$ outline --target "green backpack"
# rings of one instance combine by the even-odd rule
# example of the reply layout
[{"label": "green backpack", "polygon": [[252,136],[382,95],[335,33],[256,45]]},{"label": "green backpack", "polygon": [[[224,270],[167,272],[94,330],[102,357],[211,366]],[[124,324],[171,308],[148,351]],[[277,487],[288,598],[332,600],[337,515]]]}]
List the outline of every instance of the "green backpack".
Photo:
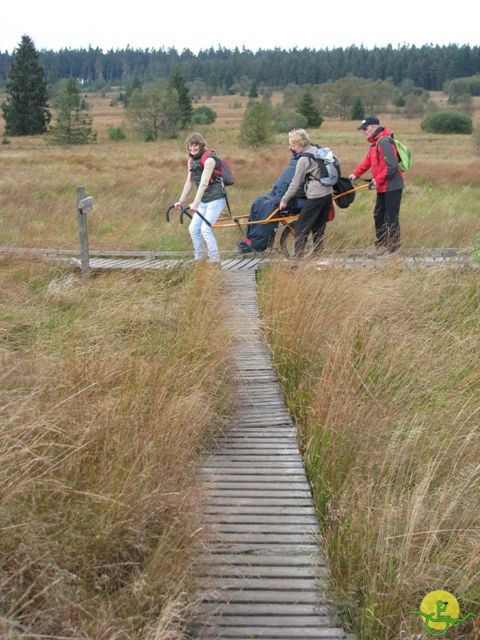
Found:
[{"label": "green backpack", "polygon": [[[399,158],[399,165],[400,169],[404,172],[408,171],[412,167],[413,161],[413,157],[411,149],[407,146],[398,140],[393,137],[387,136],[382,136],[388,138],[396,147]],[[377,148],[379,142],[381,138],[377,142]]]}]

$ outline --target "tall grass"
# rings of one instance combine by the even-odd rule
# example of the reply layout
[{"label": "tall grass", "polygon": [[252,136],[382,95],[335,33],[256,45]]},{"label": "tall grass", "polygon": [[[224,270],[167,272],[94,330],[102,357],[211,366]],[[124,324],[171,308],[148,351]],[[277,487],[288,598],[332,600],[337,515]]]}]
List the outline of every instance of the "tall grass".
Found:
[{"label": "tall grass", "polygon": [[[90,98],[94,128],[98,131],[98,144],[57,149],[46,145],[41,136],[10,138],[10,144],[0,146],[0,157],[3,161],[0,188],[0,246],[63,248],[78,248],[75,189],[79,185],[85,186],[86,194],[94,197],[94,209],[88,218],[90,246],[92,250],[191,250],[191,243],[185,226],[178,225],[178,213],[168,225],[163,212],[180,196],[186,173],[185,131],[175,140],[144,143],[129,128],[122,108],[109,106],[112,96]],[[441,246],[474,246],[480,244],[480,160],[472,136],[426,135],[420,128],[420,120],[408,120],[393,114],[381,114],[382,119],[414,150],[414,166],[406,177],[407,184],[401,209],[403,247]],[[220,95],[204,101],[218,112],[218,121],[213,125],[200,127],[210,146],[227,159],[234,172],[236,184],[228,190],[234,214],[247,214],[254,197],[269,190],[274,180],[289,161],[287,135],[276,135],[273,143],[257,152],[239,146],[239,129],[247,99]],[[337,211],[337,218],[327,229],[326,246],[368,248],[373,242],[372,214],[374,193],[362,191],[349,209]],[[326,119],[320,129],[309,131],[315,143],[331,145],[340,159],[344,175],[348,175],[367,152],[365,140],[357,130],[355,122]],[[236,228],[216,232],[221,250],[235,250],[240,234]],[[127,140],[115,143],[108,138],[108,127],[123,126],[128,135]],[[242,102],[242,108],[233,108],[237,101]]]},{"label": "tall grass", "polygon": [[191,273],[107,274],[81,285],[74,273],[45,263],[1,261],[0,278],[3,302],[0,314],[1,389],[0,394],[0,634],[1,638],[65,637],[107,639],[155,638],[176,640],[182,637],[194,580],[194,559],[201,536],[198,516],[202,493],[195,476],[202,453],[222,426],[230,405],[228,333],[219,341],[214,334],[222,331],[221,274],[205,268]]},{"label": "tall grass", "polygon": [[[384,270],[352,271],[328,269],[315,273],[308,267],[292,271],[276,267],[262,278],[263,313],[268,337],[289,405],[300,427],[302,446],[321,522],[338,601],[343,607],[345,616],[362,640],[413,638],[420,632],[421,622],[407,612],[418,609],[423,596],[436,589],[450,590],[460,600],[463,611],[480,612],[480,370],[477,362],[480,333],[479,273],[459,270],[405,271],[394,263]],[[480,632],[478,624],[466,625],[448,637],[477,639]]]},{"label": "tall grass", "polygon": [[[72,272],[38,262],[0,262],[2,305],[0,312],[1,407],[0,422],[0,635],[7,637],[85,637],[99,639],[180,638],[188,615],[187,585],[194,573],[198,490],[193,477],[198,456],[224,420],[229,408],[228,331],[222,330],[221,275],[200,269],[194,273],[101,275],[82,287]],[[476,276],[460,272],[402,272],[394,267],[384,273],[273,271],[265,281],[265,314],[292,410],[304,429],[303,441],[340,600],[364,639],[396,638],[417,628],[407,613],[429,587],[450,586],[470,610],[478,608],[478,503],[477,374],[473,352],[478,338]],[[89,99],[99,144],[78,148],[51,148],[40,137],[12,138],[0,148],[0,246],[78,249],[75,188],[82,184],[95,201],[88,221],[90,250],[192,250],[186,227],[165,220],[164,211],[179,195],[186,175],[185,132],[177,139],[146,144],[132,133],[120,107],[109,107],[111,97]],[[398,137],[413,147],[415,164],[407,179],[401,214],[403,247],[480,245],[480,160],[470,136],[434,136],[421,132],[419,121],[381,113]],[[284,134],[258,153],[238,146],[239,128],[247,99],[229,96],[206,100],[219,114],[215,125],[200,128],[208,141],[233,167],[236,181],[229,194],[233,213],[247,213],[254,197],[268,189],[290,158]],[[373,193],[364,192],[327,227],[326,247],[369,247],[373,239]],[[328,119],[311,139],[334,148],[347,175],[365,154],[366,146],[354,123]],[[216,232],[221,250],[234,250],[240,235],[236,229]],[[128,139],[116,143],[108,138],[108,126],[124,126]]]}]

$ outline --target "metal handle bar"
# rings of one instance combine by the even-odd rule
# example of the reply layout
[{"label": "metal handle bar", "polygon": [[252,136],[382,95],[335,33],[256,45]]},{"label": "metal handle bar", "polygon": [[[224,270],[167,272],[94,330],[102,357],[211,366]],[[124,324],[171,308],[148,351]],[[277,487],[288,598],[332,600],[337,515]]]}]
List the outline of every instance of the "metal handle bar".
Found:
[{"label": "metal handle bar", "polygon": [[[181,209],[180,214],[180,224],[183,224],[184,220],[184,216],[187,215],[192,220],[193,215],[197,214],[209,227],[212,227],[212,224],[198,211],[191,212],[188,206]],[[170,212],[175,206],[174,204],[168,208],[166,213],[167,221],[169,221]]]},{"label": "metal handle bar", "polygon": [[[189,212],[188,207],[184,207],[186,208],[181,208],[180,213],[180,223],[183,224],[183,219],[184,215],[186,215],[190,218],[192,218],[192,216]],[[172,206],[169,206],[165,213],[167,222],[170,222],[170,213],[172,209],[176,209],[175,205],[170,205]],[[210,224],[204,217],[199,214],[208,224]]]}]

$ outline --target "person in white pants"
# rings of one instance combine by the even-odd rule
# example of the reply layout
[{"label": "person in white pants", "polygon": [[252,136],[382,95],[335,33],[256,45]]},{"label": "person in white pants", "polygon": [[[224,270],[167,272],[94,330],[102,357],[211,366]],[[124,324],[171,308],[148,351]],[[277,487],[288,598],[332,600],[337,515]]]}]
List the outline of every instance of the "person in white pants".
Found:
[{"label": "person in white pants", "polygon": [[183,190],[178,202],[174,203],[176,208],[186,208],[188,201],[188,196],[193,186],[197,187],[195,199],[188,206],[190,211],[200,213],[194,213],[189,228],[194,250],[194,260],[202,260],[205,256],[206,247],[209,263],[220,263],[220,255],[212,226],[216,222],[226,204],[225,189],[218,161],[213,151],[206,150],[206,140],[198,133],[192,133],[186,140],[188,152],[187,175]]}]

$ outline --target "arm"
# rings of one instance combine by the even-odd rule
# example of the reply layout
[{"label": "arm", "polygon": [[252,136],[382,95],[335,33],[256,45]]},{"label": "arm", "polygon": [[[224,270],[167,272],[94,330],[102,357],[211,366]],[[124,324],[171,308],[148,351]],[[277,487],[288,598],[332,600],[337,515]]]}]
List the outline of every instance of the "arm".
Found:
[{"label": "arm", "polygon": [[362,162],[357,166],[349,177],[351,180],[355,180],[368,170],[371,168],[370,150],[369,150]]},{"label": "arm", "polygon": [[389,177],[393,176],[399,169],[398,164],[398,159],[396,151],[394,148],[394,144],[391,141],[389,137],[386,136],[379,139],[378,145],[383,156],[385,162],[386,170],[386,176]]},{"label": "arm", "polygon": [[193,180],[191,172],[190,173],[191,160],[189,160],[187,166],[188,167],[187,172],[187,177],[183,189],[182,193],[179,199],[174,206],[177,208],[181,208],[186,206],[187,202],[187,197],[193,185]]},{"label": "arm", "polygon": [[190,209],[196,211],[201,201],[205,191],[209,184],[209,182],[215,167],[215,158],[210,157],[205,160],[204,168],[202,173],[201,178],[194,201],[190,205]]},{"label": "arm", "polygon": [[305,182],[306,171],[308,164],[308,158],[302,156],[298,161],[296,167],[294,177],[282,199],[279,206],[280,209],[284,209],[287,205],[288,201],[294,197],[297,193],[300,188]]}]

